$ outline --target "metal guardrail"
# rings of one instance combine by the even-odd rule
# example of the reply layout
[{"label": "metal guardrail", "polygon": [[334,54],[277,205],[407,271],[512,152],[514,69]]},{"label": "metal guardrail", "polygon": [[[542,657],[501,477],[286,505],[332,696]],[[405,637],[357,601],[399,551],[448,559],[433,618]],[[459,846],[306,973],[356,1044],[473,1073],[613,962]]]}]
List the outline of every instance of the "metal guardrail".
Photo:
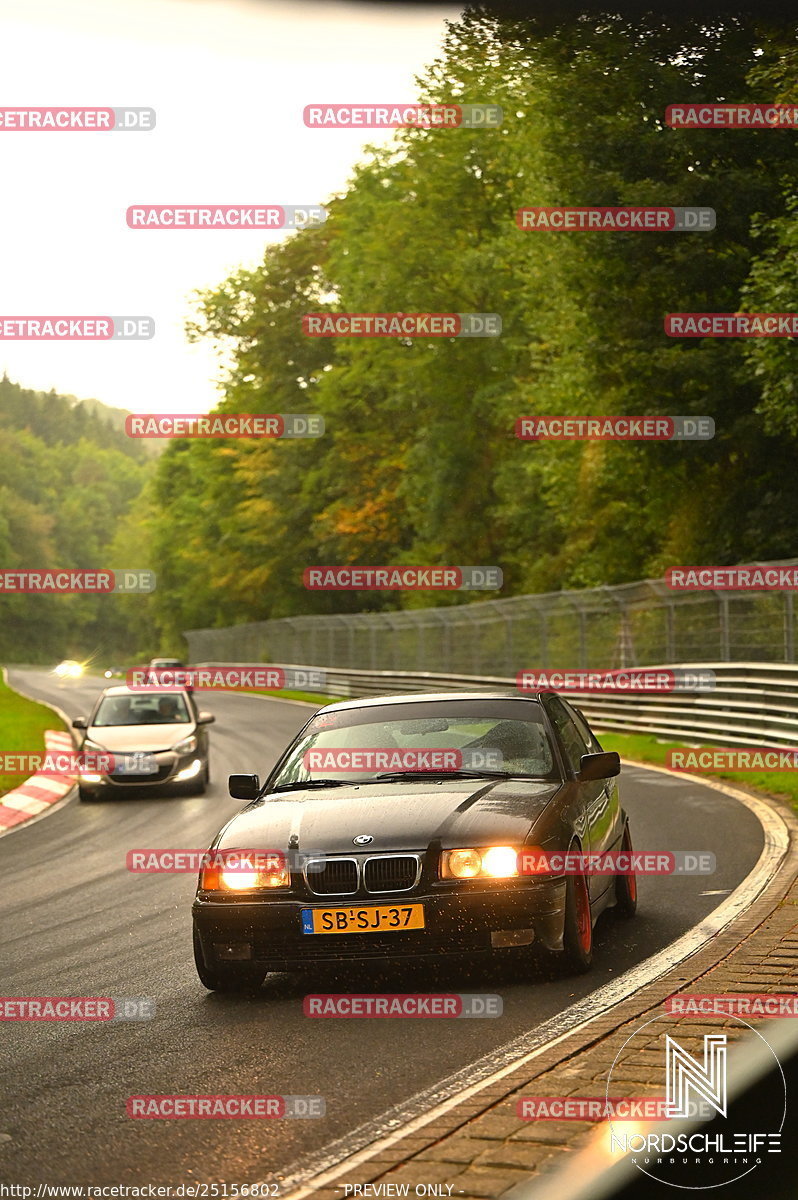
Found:
[{"label": "metal guardrail", "polygon": [[[798,667],[792,663],[678,663],[678,668],[715,672],[716,686],[713,691],[640,694],[604,693],[563,693],[576,703],[596,728],[621,732],[650,734],[690,742],[737,746],[798,747]],[[313,691],[331,697],[362,697],[415,692],[475,690],[515,690],[515,679],[503,676],[450,675],[428,672],[365,671],[323,667],[327,678],[324,686]],[[192,664],[197,667],[264,667],[263,663],[208,662]],[[306,664],[267,664],[285,669],[314,670]],[[662,670],[674,669],[674,665],[657,667]]]}]

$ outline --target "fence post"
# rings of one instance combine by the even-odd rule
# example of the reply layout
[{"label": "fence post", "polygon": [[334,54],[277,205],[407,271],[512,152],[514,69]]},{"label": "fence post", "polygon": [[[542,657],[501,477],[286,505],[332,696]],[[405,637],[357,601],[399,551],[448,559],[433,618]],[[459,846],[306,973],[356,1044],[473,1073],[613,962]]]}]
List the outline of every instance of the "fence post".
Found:
[{"label": "fence post", "polygon": [[730,660],[729,601],[727,595],[715,593],[719,601],[720,611],[720,660],[726,662]]},{"label": "fence post", "polygon": [[665,662],[672,663],[676,661],[675,613],[674,601],[670,600],[666,606],[666,649]]},{"label": "fence post", "polygon": [[794,632],[794,598],[792,592],[784,592],[785,602],[784,624],[785,642],[785,661],[788,662],[794,661],[795,657]]},{"label": "fence post", "polygon": [[516,672],[513,666],[514,652],[514,618],[515,610],[511,609],[504,618],[505,624],[505,642],[504,663],[502,669],[502,673],[515,676]]}]

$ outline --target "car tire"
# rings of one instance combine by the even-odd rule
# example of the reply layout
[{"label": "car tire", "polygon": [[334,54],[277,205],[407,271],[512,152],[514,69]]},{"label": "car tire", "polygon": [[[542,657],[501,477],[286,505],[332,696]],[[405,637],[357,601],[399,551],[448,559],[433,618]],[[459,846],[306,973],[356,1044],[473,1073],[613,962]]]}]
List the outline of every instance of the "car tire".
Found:
[{"label": "car tire", "polygon": [[83,803],[91,802],[95,802],[98,798],[96,793],[89,791],[78,785],[77,791],[79,801]]},{"label": "car tire", "polygon": [[592,915],[591,914],[587,878],[583,875],[568,875],[566,882],[566,897],[563,936],[563,953],[565,965],[570,973],[577,974],[584,973],[591,969],[593,953]]},{"label": "car tire", "polygon": [[[616,912],[623,917],[630,918],[636,914],[637,908],[637,882],[635,873],[619,874],[615,876]],[[624,830],[621,847],[623,852],[633,853],[633,850],[628,820],[624,826]]]},{"label": "car tire", "polygon": [[204,987],[209,990],[229,993],[246,992],[257,990],[263,982],[266,972],[258,968],[246,967],[234,965],[211,969],[207,967],[203,955],[200,939],[195,926],[193,933],[194,960],[198,976]]}]

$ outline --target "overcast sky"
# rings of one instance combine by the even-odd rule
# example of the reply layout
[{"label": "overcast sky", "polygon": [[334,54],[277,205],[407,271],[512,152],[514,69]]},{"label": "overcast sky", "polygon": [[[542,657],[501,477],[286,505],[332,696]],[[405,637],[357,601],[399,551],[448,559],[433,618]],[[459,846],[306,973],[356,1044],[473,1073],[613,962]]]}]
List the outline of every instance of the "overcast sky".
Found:
[{"label": "overcast sky", "polygon": [[270,0],[24,0],[0,0],[3,73],[2,106],[152,106],[158,123],[152,132],[0,132],[3,228],[0,237],[0,313],[4,315],[152,315],[158,332],[152,341],[113,343],[0,341],[0,369],[24,386],[87,397],[139,412],[207,411],[218,399],[219,361],[210,345],[190,346],[182,333],[194,290],[214,285],[239,265],[255,266],[266,242],[286,236],[246,230],[129,230],[125,213],[130,204],[319,204],[344,186],[364,144],[388,139],[389,132],[305,129],[301,111],[310,102],[404,102],[417,98],[413,78],[438,55],[446,19],[456,19],[459,8]]}]

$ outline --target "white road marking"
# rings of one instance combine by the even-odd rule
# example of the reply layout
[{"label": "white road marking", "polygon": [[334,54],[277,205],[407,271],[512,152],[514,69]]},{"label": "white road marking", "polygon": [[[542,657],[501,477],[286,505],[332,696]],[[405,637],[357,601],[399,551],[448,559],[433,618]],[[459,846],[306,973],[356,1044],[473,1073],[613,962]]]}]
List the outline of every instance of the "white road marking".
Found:
[{"label": "white road marking", "polygon": [[33,788],[41,789],[52,793],[59,796],[72,787],[75,781],[75,776],[56,778],[45,776],[33,775],[24,781],[20,786],[20,790],[24,791],[25,787],[29,785]]},{"label": "white road marking", "polygon": [[25,795],[16,791],[0,798],[0,808],[6,808],[12,810],[25,812],[34,815],[51,806],[50,801]]}]

